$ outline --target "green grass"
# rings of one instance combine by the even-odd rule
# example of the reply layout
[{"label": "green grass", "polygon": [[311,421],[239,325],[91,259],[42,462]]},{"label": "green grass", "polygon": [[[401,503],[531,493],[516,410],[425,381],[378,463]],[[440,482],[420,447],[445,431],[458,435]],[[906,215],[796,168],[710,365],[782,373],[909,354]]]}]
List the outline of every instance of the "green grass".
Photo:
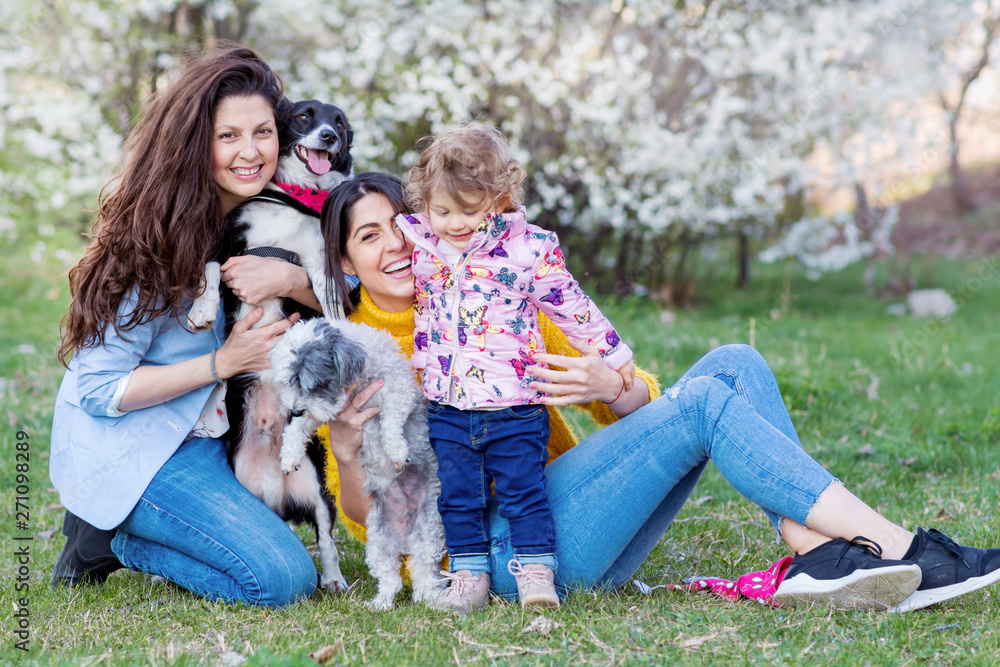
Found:
[{"label": "green grass", "polygon": [[[48,479],[47,453],[52,406],[61,370],[52,357],[66,303],[65,263],[53,255],[59,246],[78,249],[68,231],[50,237],[23,234],[15,243],[2,241],[7,259],[0,271],[0,453],[6,478],[0,496],[6,510],[0,530],[4,546],[0,569],[4,629],[1,664],[219,664],[226,652],[240,653],[251,664],[314,665],[308,654],[326,645],[338,646],[330,664],[717,664],[996,664],[1000,650],[998,590],[983,591],[906,616],[816,609],[782,610],[659,589],[646,598],[632,588],[611,594],[571,596],[560,611],[544,615],[556,624],[547,635],[522,632],[534,615],[498,602],[476,617],[460,620],[440,616],[402,600],[393,612],[373,614],[361,605],[375,590],[363,564],[362,546],[339,533],[344,574],[357,585],[343,597],[322,595],[283,610],[259,610],[205,602],[170,584],[153,582],[139,573],[117,572],[105,586],[52,591],[47,579],[64,540],[58,532],[62,509]],[[609,303],[606,309],[638,353],[638,361],[669,383],[710,347],[727,342],[748,342],[753,317],[755,345],[773,366],[806,449],[870,504],[907,527],[934,525],[964,542],[1000,546],[1000,355],[996,354],[1000,276],[992,264],[932,261],[921,272],[922,286],[939,286],[965,296],[959,312],[944,324],[886,315],[887,302],[864,295],[859,269],[808,282],[796,268],[755,266],[754,288],[746,293],[732,292],[728,275],[698,286],[698,309],[674,312],[675,323],[649,300]],[[760,513],[710,469],[682,514],[637,575],[649,583],[676,582],[691,574],[731,576],[762,568],[785,553]],[[14,474],[16,432],[30,436],[31,564],[29,602],[32,635],[27,654],[14,649],[13,624],[16,542]],[[39,240],[46,246],[34,263],[28,256]],[[313,536],[299,530],[308,545]]]}]

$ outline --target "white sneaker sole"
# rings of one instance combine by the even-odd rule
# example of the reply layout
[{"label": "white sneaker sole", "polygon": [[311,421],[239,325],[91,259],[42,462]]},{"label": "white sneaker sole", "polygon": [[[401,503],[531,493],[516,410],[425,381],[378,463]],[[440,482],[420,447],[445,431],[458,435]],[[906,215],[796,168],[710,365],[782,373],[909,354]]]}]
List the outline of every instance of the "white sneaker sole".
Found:
[{"label": "white sneaker sole", "polygon": [[918,590],[890,610],[894,613],[903,613],[922,608],[960,596],[983,588],[1000,580],[1000,568],[981,577],[968,579],[964,582],[925,590]]},{"label": "white sneaker sole", "polygon": [[773,600],[784,606],[811,605],[870,611],[884,611],[894,607],[910,597],[921,583],[921,570],[916,564],[883,567],[871,570],[857,570],[849,575],[836,580],[817,580],[804,573],[783,581],[773,596]]}]

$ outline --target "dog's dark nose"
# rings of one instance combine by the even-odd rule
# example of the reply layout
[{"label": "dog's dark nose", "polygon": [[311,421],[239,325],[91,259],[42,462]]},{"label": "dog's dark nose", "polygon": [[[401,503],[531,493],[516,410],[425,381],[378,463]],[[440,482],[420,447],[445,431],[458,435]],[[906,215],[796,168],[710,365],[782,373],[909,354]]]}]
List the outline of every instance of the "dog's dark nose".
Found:
[{"label": "dog's dark nose", "polygon": [[334,142],[337,138],[336,134],[331,130],[323,130],[320,134],[321,139],[326,142]]}]

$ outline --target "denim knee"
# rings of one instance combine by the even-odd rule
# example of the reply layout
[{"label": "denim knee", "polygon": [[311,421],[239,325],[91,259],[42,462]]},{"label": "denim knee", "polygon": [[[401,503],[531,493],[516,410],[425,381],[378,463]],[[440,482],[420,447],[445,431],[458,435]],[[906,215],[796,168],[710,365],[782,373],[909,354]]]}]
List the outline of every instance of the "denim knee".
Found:
[{"label": "denim knee", "polygon": [[739,399],[737,392],[722,379],[711,376],[695,376],[671,388],[671,398],[677,401],[681,411],[695,432],[699,434],[698,440],[702,445],[707,456],[712,457],[712,436],[719,422],[727,420],[730,403],[733,399]]},{"label": "denim knee", "polygon": [[664,393],[664,396],[670,399],[679,401],[683,406],[708,414],[710,407],[720,403],[724,404],[728,398],[735,395],[734,390],[722,380],[712,376],[696,376],[682,379]]},{"label": "denim knee", "polygon": [[721,368],[726,368],[732,370],[751,370],[757,368],[762,368],[770,370],[768,364],[757,350],[749,345],[741,343],[729,343],[712,350],[705,355],[706,359],[711,359],[714,364]]},{"label": "denim knee", "polygon": [[299,598],[310,597],[316,591],[318,582],[318,572],[312,558],[300,542],[297,548],[286,548],[279,559],[260,566],[254,574],[259,586],[250,603],[256,605],[274,607],[280,607],[296,602]]},{"label": "denim knee", "polygon": [[112,549],[126,567],[136,571],[162,576],[180,586],[208,599],[231,603],[242,602],[250,606],[281,607],[313,594],[317,587],[318,574],[311,557],[299,541],[296,549],[283,546],[281,551],[265,551],[271,556],[254,563],[241,559],[234,560],[226,571],[214,568],[170,547],[133,536],[120,530],[112,540]]}]

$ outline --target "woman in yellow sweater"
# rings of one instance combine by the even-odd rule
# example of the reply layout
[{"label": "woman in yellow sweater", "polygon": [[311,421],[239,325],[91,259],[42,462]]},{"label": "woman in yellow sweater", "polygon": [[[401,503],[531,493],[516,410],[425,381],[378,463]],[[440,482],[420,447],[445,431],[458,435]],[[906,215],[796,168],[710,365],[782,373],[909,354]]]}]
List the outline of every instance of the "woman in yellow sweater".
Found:
[{"label": "woman in yellow sweater", "polygon": [[[546,352],[535,357],[550,368],[531,367],[531,372],[542,379],[551,421],[547,485],[556,531],[558,589],[614,588],[627,582],[662,537],[695,486],[710,459],[734,487],[764,510],[796,555],[774,598],[785,603],[815,602],[856,608],[910,610],[961,595],[1000,580],[1000,551],[959,546],[937,531],[908,532],[865,505],[802,449],[771,371],[757,352],[745,345],[727,345],[710,351],[661,396],[656,378],[638,369],[633,388],[620,393],[621,378],[590,351],[575,351],[561,332],[550,322],[542,324]],[[385,174],[363,173],[337,187],[324,207],[323,221],[330,286],[354,306],[349,319],[390,331],[407,354],[413,351],[414,290],[410,266],[412,248],[394,224],[394,215],[405,211],[400,180]],[[328,479],[346,525],[361,538],[369,506],[363,490],[364,474],[357,462],[362,426],[378,409],[360,409],[376,391],[393,389],[378,382],[362,388],[328,429]],[[509,530],[493,502],[489,516],[494,594],[515,598],[517,586],[504,566],[512,557]],[[227,283],[245,290],[273,291],[305,281],[303,270],[291,266],[271,268],[269,287],[255,270]],[[580,405],[604,428],[580,442],[555,407]],[[361,286],[353,291],[345,275],[355,277]]]},{"label": "woman in yellow sweater", "polygon": [[[379,190],[387,192],[386,197],[393,197],[390,208],[403,211],[399,180],[387,174],[359,174],[355,187],[339,190],[331,199],[332,213],[325,219],[337,221],[355,216],[359,223],[355,225],[337,225],[330,233],[338,239],[337,245],[327,248],[333,261],[345,271],[330,272],[331,288],[346,296],[350,320],[388,331],[399,344],[404,355],[408,357],[413,353],[414,325],[414,293],[409,264],[411,246],[401,240],[387,238],[381,225],[374,224],[385,210],[381,197],[366,195]],[[354,459],[352,448],[334,447],[333,456],[327,456],[327,470],[330,489],[337,499],[342,518],[352,534],[364,540],[365,528],[351,516],[367,515],[365,504],[357,511],[344,512],[338,458]],[[578,443],[578,437],[555,405],[549,405],[550,433],[547,458],[549,463]],[[547,361],[546,356],[580,358],[581,354],[572,347],[564,333],[545,314],[539,313],[546,355],[537,355],[540,360]],[[599,425],[607,425],[619,419],[610,406],[598,399],[579,404]],[[344,432],[334,442],[352,440],[350,431],[359,430],[370,415],[347,415],[344,423],[330,426]],[[660,396],[660,387],[655,377],[639,369],[636,377],[646,385],[641,389],[643,403]],[[615,374],[611,373],[605,385],[612,401],[622,382],[612,383]],[[329,448],[331,440],[329,427],[322,427],[319,433]],[[354,400],[362,406],[376,389],[372,388]],[[352,289],[344,273],[359,278],[360,286]]]}]

